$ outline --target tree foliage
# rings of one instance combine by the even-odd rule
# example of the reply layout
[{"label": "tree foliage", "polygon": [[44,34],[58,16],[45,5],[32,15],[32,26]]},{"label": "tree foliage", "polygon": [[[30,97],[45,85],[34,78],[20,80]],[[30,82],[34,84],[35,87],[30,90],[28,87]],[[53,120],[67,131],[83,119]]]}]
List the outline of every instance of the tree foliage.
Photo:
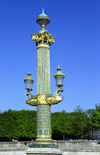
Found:
[{"label": "tree foliage", "polygon": [[91,111],[91,116],[90,123],[94,128],[99,129],[100,129],[100,102],[98,105],[96,103],[95,107],[96,108]]},{"label": "tree foliage", "polygon": [[[60,139],[64,139],[62,140],[69,139],[92,139],[97,138],[97,139],[99,138],[94,135],[97,134],[100,128],[100,103],[98,106],[96,103],[95,109],[89,109],[85,111],[79,106],[76,107],[73,112],[69,113],[68,113],[64,110],[61,112],[57,112],[51,113],[51,120],[52,134],[52,138],[57,140]],[[1,141],[5,141],[14,139],[23,140],[35,139],[36,137],[36,111],[25,110],[17,111],[16,111],[9,109],[10,110],[0,113],[0,139]]]},{"label": "tree foliage", "polygon": [[74,117],[74,124],[73,122],[74,129],[74,133],[75,139],[79,137],[81,137],[83,141],[84,136],[84,132],[87,125],[87,117],[85,113],[80,106],[77,106],[77,108],[73,110],[75,111],[71,113],[71,117]]},{"label": "tree foliage", "polygon": [[36,136],[36,111],[32,111],[26,110],[16,111],[8,110],[1,114],[0,112],[0,136],[1,138],[5,137],[10,140],[13,138],[16,139],[18,139],[23,138],[21,139],[27,138],[32,139],[30,138],[35,138]]},{"label": "tree foliage", "polygon": [[70,137],[73,131],[72,122],[72,118],[70,117],[70,113],[67,113],[63,110],[62,112],[58,112],[52,113],[52,118],[51,116],[52,124],[52,134],[54,139],[61,139],[65,140],[65,138]]}]

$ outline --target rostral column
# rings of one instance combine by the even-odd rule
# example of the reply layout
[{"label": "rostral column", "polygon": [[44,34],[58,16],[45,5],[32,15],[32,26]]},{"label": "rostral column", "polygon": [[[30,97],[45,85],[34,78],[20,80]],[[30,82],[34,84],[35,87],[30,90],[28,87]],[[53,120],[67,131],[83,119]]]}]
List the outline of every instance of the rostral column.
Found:
[{"label": "rostral column", "polygon": [[[50,18],[44,13],[44,10],[43,10],[41,15],[38,16],[36,20],[36,22],[40,25],[42,29],[37,33],[39,34],[32,34],[32,40],[36,42],[37,50],[37,95],[32,95],[29,90],[26,94],[27,95],[29,95],[28,100],[27,99],[26,103],[32,106],[37,106],[37,126],[36,139],[34,144],[37,145],[45,145],[50,146],[54,145],[53,141],[51,137],[51,106],[52,104],[56,104],[63,100],[64,99],[60,96],[59,91],[63,91],[63,89],[61,88],[63,85],[63,84],[59,86],[56,84],[58,88],[54,94],[53,96],[50,92],[50,48],[49,46],[54,43],[55,38],[50,34],[49,33],[45,28],[50,22]],[[59,76],[63,78],[64,78],[64,75],[58,65],[57,71],[59,71],[55,74],[54,75],[55,79]],[[32,80],[31,75],[30,73],[26,74],[29,75],[23,81]],[[25,89],[28,90],[30,89]]]}]

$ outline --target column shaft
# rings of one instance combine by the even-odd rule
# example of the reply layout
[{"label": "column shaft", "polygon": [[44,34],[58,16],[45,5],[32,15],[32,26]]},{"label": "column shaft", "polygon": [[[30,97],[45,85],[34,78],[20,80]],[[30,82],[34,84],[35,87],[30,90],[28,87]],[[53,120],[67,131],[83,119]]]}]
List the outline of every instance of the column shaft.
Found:
[{"label": "column shaft", "polygon": [[51,106],[47,104],[46,105],[44,104],[40,105],[38,105],[37,108],[37,137],[35,141],[35,144],[53,144],[53,140],[51,138]]},{"label": "column shaft", "polygon": [[49,49],[45,47],[41,47],[37,49],[37,94],[50,94],[50,58]]},{"label": "column shaft", "polygon": [[37,137],[35,141],[35,144],[53,144],[53,140],[51,138],[51,107],[50,105],[46,103],[45,98],[43,103],[42,97],[43,97],[42,95],[50,94],[50,59],[49,46],[44,47],[46,46],[43,44],[42,43],[41,47],[37,47],[37,95],[39,95],[41,96],[38,103],[37,108]]}]

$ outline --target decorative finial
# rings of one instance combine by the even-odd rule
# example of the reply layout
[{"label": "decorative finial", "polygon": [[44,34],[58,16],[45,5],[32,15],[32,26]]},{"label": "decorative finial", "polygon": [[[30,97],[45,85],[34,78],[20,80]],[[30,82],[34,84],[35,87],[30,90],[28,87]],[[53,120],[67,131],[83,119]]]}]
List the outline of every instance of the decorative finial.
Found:
[{"label": "decorative finial", "polygon": [[42,14],[44,14],[44,8],[42,8]]},{"label": "decorative finial", "polygon": [[27,75],[31,75],[32,74],[28,72]]},{"label": "decorative finial", "polygon": [[60,66],[58,64],[58,66],[57,70],[61,70]]}]

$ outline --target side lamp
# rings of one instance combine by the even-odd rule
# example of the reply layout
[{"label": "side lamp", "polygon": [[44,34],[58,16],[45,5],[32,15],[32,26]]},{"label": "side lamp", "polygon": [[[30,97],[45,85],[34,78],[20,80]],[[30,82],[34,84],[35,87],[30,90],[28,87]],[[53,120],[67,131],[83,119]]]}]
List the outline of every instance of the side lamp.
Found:
[{"label": "side lamp", "polygon": [[27,90],[27,93],[24,94],[28,96],[30,93],[31,90],[32,92],[32,87],[34,80],[35,79],[31,77],[31,73],[27,73],[27,77],[24,79],[25,85],[25,90]]},{"label": "side lamp", "polygon": [[58,64],[57,73],[54,74],[54,77],[56,82],[56,86],[61,89],[63,89],[60,87],[63,87],[63,81],[65,74],[64,75],[61,71],[61,69]]}]

